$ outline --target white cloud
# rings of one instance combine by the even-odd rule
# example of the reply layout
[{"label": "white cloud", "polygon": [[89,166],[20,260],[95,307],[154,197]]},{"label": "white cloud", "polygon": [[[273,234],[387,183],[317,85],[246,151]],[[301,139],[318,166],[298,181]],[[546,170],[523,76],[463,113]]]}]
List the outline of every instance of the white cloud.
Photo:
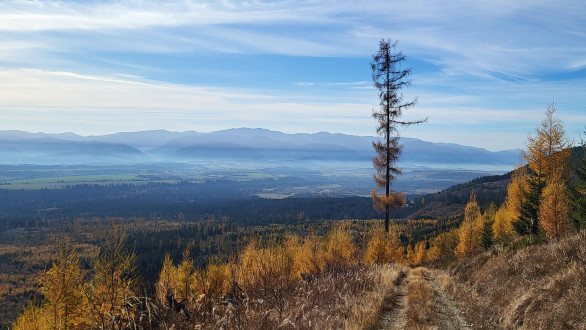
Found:
[{"label": "white cloud", "polygon": [[[237,127],[251,125],[256,122],[270,123],[286,131],[307,130],[308,126],[316,126],[333,122],[338,118],[349,118],[353,120],[368,116],[355,111],[366,105],[361,104],[338,102],[326,103],[308,99],[301,95],[277,95],[251,90],[189,86],[142,80],[136,80],[131,77],[114,76],[110,77],[85,75],[67,72],[54,72],[26,69],[0,71],[0,129],[25,129],[29,126],[47,122],[60,123],[59,129],[87,134],[113,132],[112,128],[127,124],[129,130],[133,127],[144,129],[145,124],[151,128],[170,128],[189,123],[195,127],[216,126],[231,127],[230,123],[241,122]],[[306,126],[309,117],[313,117],[325,119]],[[326,125],[330,130],[337,131],[333,125]],[[78,126],[77,122],[85,122],[84,126]]]},{"label": "white cloud", "polygon": [[[203,51],[207,50],[240,53],[264,53],[315,56],[368,56],[373,43],[380,38],[389,36],[399,40],[410,56],[429,57],[444,66],[448,72],[483,75],[494,71],[512,75],[524,75],[562,67],[572,70],[575,65],[562,65],[582,60],[584,40],[586,8],[580,0],[557,3],[549,1],[472,1],[433,2],[422,1],[274,1],[270,2],[210,1],[121,1],[108,2],[10,1],[0,3],[0,30],[7,34],[29,32],[28,37],[34,39],[51,31],[63,31],[54,47],[76,48],[81,46],[71,40],[82,41],[82,47],[92,47],[150,52]],[[149,35],[141,41],[137,35]],[[94,42],[104,36],[102,42]]]},{"label": "white cloud", "polygon": [[[408,119],[430,118],[430,123],[408,131],[464,139],[482,126],[495,128],[500,121],[532,127],[540,118],[547,102],[555,97],[561,112],[571,122],[573,135],[585,121],[586,96],[583,91],[585,78],[551,80],[543,77],[585,69],[586,37],[586,8],[581,0],[559,2],[542,0],[454,1],[445,2],[418,0],[381,1],[287,0],[265,2],[176,0],[172,1],[125,0],[121,1],[0,1],[0,65],[6,69],[0,72],[0,128],[37,127],[51,126],[54,130],[85,130],[89,133],[149,128],[193,127],[201,130],[246,126],[266,127],[290,132],[324,130],[369,135],[375,130],[369,111],[377,105],[376,95],[365,76],[354,76],[346,81],[294,77],[297,91],[260,90],[249,80],[247,88],[219,88],[180,85],[169,75],[157,82],[140,77],[166,70],[154,64],[134,63],[132,57],[147,54],[162,58],[169,54],[189,56],[195,53],[276,54],[292,56],[369,58],[381,36],[397,39],[408,57],[434,64],[438,72],[423,72],[413,75],[413,86],[406,91],[406,97],[419,96],[419,104],[406,114]],[[456,125],[461,135],[446,129],[447,125]],[[502,133],[512,140],[518,139],[517,133]],[[102,53],[125,55],[101,57]],[[129,72],[117,71],[123,65]]]}]

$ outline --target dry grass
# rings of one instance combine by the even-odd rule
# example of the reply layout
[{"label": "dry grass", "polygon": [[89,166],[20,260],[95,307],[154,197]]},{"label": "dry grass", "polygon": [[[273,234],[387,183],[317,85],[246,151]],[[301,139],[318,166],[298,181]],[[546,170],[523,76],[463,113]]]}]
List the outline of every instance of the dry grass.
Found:
[{"label": "dry grass", "polygon": [[428,328],[436,321],[435,314],[435,308],[436,304],[433,291],[429,284],[424,277],[426,270],[423,268],[416,268],[411,272],[412,278],[408,286],[408,298],[406,315],[407,317],[407,325],[409,329],[424,329]]},{"label": "dry grass", "polygon": [[354,298],[354,303],[349,319],[346,323],[345,328],[350,329],[371,329],[377,326],[384,308],[390,305],[396,298],[396,291],[395,289],[400,278],[404,276],[407,266],[396,264],[383,264],[385,265],[373,266],[370,267],[376,275],[375,284],[372,291],[365,293]]},{"label": "dry grass", "polygon": [[562,240],[518,250],[503,251],[493,250],[461,262],[452,269],[457,282],[452,291],[464,305],[477,324],[482,324],[487,327],[494,327],[534,329],[586,328],[586,311],[583,307],[586,297],[586,271],[583,271],[586,258],[586,235],[575,234]]},{"label": "dry grass", "polygon": [[174,314],[172,310],[161,316],[163,326],[179,328],[224,329],[367,329],[374,328],[380,317],[383,307],[388,300],[393,298],[395,283],[405,270],[405,265],[386,264],[366,267],[356,267],[314,275],[309,281],[294,281],[283,294],[284,307],[281,313],[271,306],[268,300],[261,296],[247,295],[241,302],[226,304],[217,300],[206,313],[198,313],[197,306],[192,310],[191,319],[185,320],[181,314]]}]

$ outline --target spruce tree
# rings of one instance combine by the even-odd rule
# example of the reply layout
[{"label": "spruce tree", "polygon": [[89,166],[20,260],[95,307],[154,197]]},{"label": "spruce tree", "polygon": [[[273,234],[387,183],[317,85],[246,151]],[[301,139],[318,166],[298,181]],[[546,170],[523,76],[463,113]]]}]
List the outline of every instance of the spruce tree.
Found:
[{"label": "spruce tree", "polygon": [[578,165],[573,169],[576,177],[576,183],[574,186],[568,182],[567,189],[568,200],[571,225],[577,230],[582,230],[586,229],[586,145],[584,142],[582,145],[583,156]]},{"label": "spruce tree", "polygon": [[513,222],[513,226],[516,232],[521,235],[527,235],[529,234],[533,235],[537,234],[539,229],[538,220],[539,209],[542,192],[545,186],[545,182],[540,175],[531,172],[528,182],[528,189],[524,194],[524,199],[521,205],[521,210],[519,218]]},{"label": "spruce tree", "polygon": [[492,246],[494,241],[494,237],[493,224],[494,224],[497,211],[494,203],[491,203],[489,207],[485,212],[483,216],[483,225],[481,233],[481,240],[480,245],[486,250]]},{"label": "spruce tree", "polygon": [[481,246],[486,250],[492,246],[494,241],[494,232],[492,226],[494,222],[492,221],[485,220],[484,224],[483,222],[483,227],[481,235]]}]

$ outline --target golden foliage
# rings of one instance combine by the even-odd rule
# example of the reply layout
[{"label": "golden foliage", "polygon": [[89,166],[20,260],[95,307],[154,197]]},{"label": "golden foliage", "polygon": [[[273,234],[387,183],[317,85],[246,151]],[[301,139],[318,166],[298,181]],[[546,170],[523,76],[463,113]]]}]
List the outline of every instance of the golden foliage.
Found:
[{"label": "golden foliage", "polygon": [[384,212],[388,209],[398,208],[404,206],[406,202],[406,198],[404,194],[405,193],[390,192],[388,197],[382,194],[380,196],[374,189],[371,191],[371,195],[373,202],[373,206],[376,211],[380,212]]},{"label": "golden foliage", "polygon": [[181,300],[190,300],[193,295],[193,286],[192,284],[194,280],[193,272],[194,270],[194,264],[193,260],[189,256],[189,249],[185,249],[182,256],[182,261],[177,267],[175,272],[176,280],[176,286],[174,294],[174,298]]},{"label": "golden foliage", "polygon": [[528,178],[527,172],[524,167],[518,167],[513,173],[511,178],[511,182],[507,188],[507,195],[505,201],[506,208],[508,212],[508,222],[512,223],[518,219],[521,213],[522,205],[525,199],[525,193],[528,188],[527,178]]},{"label": "golden foliage", "polygon": [[416,255],[413,246],[410,244],[408,244],[406,248],[406,255],[405,259],[408,264],[413,265],[416,263]]},{"label": "golden foliage", "polygon": [[81,270],[79,260],[75,251],[69,248],[69,241],[60,250],[60,254],[58,258],[53,264],[51,268],[43,274],[40,282],[42,287],[41,291],[48,303],[44,306],[48,312],[48,316],[47,320],[51,328],[71,328],[82,327],[86,322],[85,316],[88,310],[88,304],[82,287],[84,277]]},{"label": "golden foliage", "polygon": [[130,315],[128,315],[126,306],[131,303],[137,298],[138,284],[134,265],[135,257],[134,253],[129,253],[124,250],[125,236],[115,232],[112,239],[107,242],[105,247],[98,258],[94,266],[94,274],[92,280],[85,285],[86,296],[90,309],[90,318],[91,322],[94,327],[102,328],[123,327],[128,325]]},{"label": "golden foliage", "polygon": [[515,219],[511,214],[511,212],[504,202],[499,208],[494,217],[494,222],[492,226],[495,238],[500,239],[506,238],[514,233],[512,222],[513,219]]},{"label": "golden foliage", "polygon": [[290,246],[295,244],[294,262],[293,271],[294,275],[298,277],[302,274],[310,274],[314,275],[319,273],[323,267],[323,250],[324,242],[322,238],[314,234],[304,237],[302,245],[299,241],[299,237],[295,236],[289,239]]},{"label": "golden foliage", "polygon": [[162,268],[159,274],[159,279],[157,283],[157,294],[160,301],[163,302],[165,301],[167,295],[171,294],[176,295],[177,282],[176,279],[176,268],[174,265],[169,253],[167,253],[164,259]]},{"label": "golden foliage", "polygon": [[464,219],[459,229],[459,241],[455,252],[457,256],[462,257],[478,251],[480,247],[480,236],[483,220],[479,207],[476,201],[476,197],[474,192],[472,192],[470,198],[470,199],[465,208]]},{"label": "golden foliage", "polygon": [[546,111],[545,116],[541,123],[536,127],[534,136],[529,136],[526,145],[528,150],[523,153],[523,158],[527,161],[529,166],[538,176],[543,177],[546,181],[550,179],[555,172],[560,171],[564,172],[570,152],[568,148],[571,144],[569,140],[565,135],[565,131],[563,123],[560,118],[555,116],[556,108],[555,103],[550,103]]},{"label": "golden foliage", "polygon": [[564,184],[559,175],[557,175],[552,181],[547,184],[543,191],[539,212],[539,223],[546,231],[548,237],[558,239],[565,235],[569,224],[567,198]]},{"label": "golden foliage", "polygon": [[288,255],[285,248],[281,245],[274,245],[270,247],[261,247],[257,241],[249,244],[240,259],[239,270],[239,278],[241,283],[248,287],[264,287],[269,288],[281,285],[277,282],[284,280],[290,280],[294,264],[292,256]]},{"label": "golden foliage", "polygon": [[233,265],[229,263],[225,264],[220,263],[215,259],[211,259],[205,268],[197,271],[193,274],[194,282],[193,290],[198,294],[203,294],[208,299],[213,299],[225,294],[231,290],[234,277],[233,276]]},{"label": "golden foliage", "polygon": [[416,243],[414,249],[415,258],[414,259],[415,264],[420,264],[424,263],[428,261],[428,251],[426,247],[427,247],[427,241],[423,240]]},{"label": "golden foliage", "polygon": [[48,309],[44,308],[43,307],[32,302],[26,306],[24,310],[19,316],[15,323],[12,325],[12,329],[17,330],[38,330],[51,329],[48,319]]},{"label": "golden foliage", "polygon": [[458,244],[459,240],[459,234],[458,229],[454,229],[447,232],[442,233],[433,239],[430,250],[427,257],[431,260],[436,260],[445,261],[451,259]]},{"label": "golden foliage", "polygon": [[328,235],[326,240],[324,261],[325,261],[327,267],[347,267],[355,265],[357,261],[356,254],[356,246],[350,234],[341,226],[335,226]]},{"label": "golden foliage", "polygon": [[124,244],[124,237],[115,235],[113,239],[107,242],[106,246],[97,259],[93,268],[93,275],[88,282],[85,275],[80,266],[80,261],[75,249],[69,248],[69,238],[59,250],[59,254],[49,270],[42,273],[40,280],[41,291],[44,296],[44,301],[38,305],[33,303],[29,304],[13,325],[15,329],[69,329],[104,328],[122,328],[129,325],[130,319],[134,316],[126,307],[136,299],[137,282],[134,270],[134,254],[125,252],[123,248]]},{"label": "golden foliage", "polygon": [[378,227],[371,231],[371,237],[367,244],[367,247],[364,260],[365,264],[369,265],[374,264],[382,264],[392,262],[401,262],[403,258],[403,249],[400,245],[399,237],[396,230],[391,229],[389,233],[386,233],[383,229]]}]

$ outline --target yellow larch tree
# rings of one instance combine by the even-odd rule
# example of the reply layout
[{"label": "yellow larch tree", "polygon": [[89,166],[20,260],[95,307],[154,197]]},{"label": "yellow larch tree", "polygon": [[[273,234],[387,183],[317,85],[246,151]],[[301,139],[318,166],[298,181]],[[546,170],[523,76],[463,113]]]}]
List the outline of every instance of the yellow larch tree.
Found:
[{"label": "yellow larch tree", "polygon": [[377,228],[370,234],[372,235],[367,244],[366,254],[364,259],[364,263],[368,265],[375,264],[382,264],[390,262],[391,254],[390,246],[386,238],[386,232]]},{"label": "yellow larch tree", "polygon": [[400,231],[397,225],[392,225],[387,235],[389,241],[391,252],[391,261],[397,263],[404,262],[404,252],[405,250],[403,246],[401,246],[400,235]]},{"label": "yellow larch tree", "polygon": [[415,253],[414,248],[411,244],[408,244],[406,248],[405,258],[404,260],[407,264],[414,265],[416,262],[416,257]]},{"label": "yellow larch tree", "polygon": [[177,286],[176,291],[174,298],[180,301],[187,301],[191,299],[193,295],[194,269],[194,263],[190,256],[190,251],[188,247],[183,251],[182,258],[182,262],[177,266],[176,275]]},{"label": "yellow larch tree", "polygon": [[174,294],[172,295],[176,296],[177,278],[176,274],[177,270],[177,267],[175,267],[169,253],[167,253],[164,259],[162,268],[159,274],[159,279],[157,283],[157,293],[158,297],[161,302],[165,302],[167,295]]},{"label": "yellow larch tree", "polygon": [[40,305],[36,304],[30,301],[23,311],[12,325],[12,329],[17,330],[39,330],[52,329],[49,325],[48,318],[48,310]]},{"label": "yellow larch tree", "polygon": [[507,221],[510,223],[517,220],[521,214],[522,204],[525,198],[525,193],[528,188],[527,180],[528,176],[526,168],[520,166],[514,170],[511,177],[511,181],[507,188],[507,195],[505,200],[505,204],[507,212]]},{"label": "yellow larch tree", "polygon": [[549,239],[558,239],[565,235],[569,224],[567,199],[565,186],[560,174],[557,174],[548,182],[543,191],[539,211],[539,223],[546,232]]},{"label": "yellow larch tree", "polygon": [[544,228],[539,222],[541,217],[539,216],[544,187],[553,181],[557,180],[556,176],[561,176],[562,180],[567,179],[567,165],[570,152],[571,141],[565,135],[565,131],[563,123],[560,118],[555,115],[556,109],[555,104],[549,104],[544,117],[540,124],[535,129],[535,134],[529,136],[526,145],[528,150],[523,152],[523,157],[528,163],[530,169],[527,181],[528,187],[524,195],[519,218],[513,222],[513,226],[516,232],[522,234],[537,235],[539,228]]},{"label": "yellow larch tree", "polygon": [[527,162],[532,171],[539,177],[548,182],[556,172],[564,172],[567,165],[567,161],[570,154],[571,141],[566,137],[563,123],[560,118],[555,115],[557,110],[555,103],[549,103],[546,111],[545,116],[541,122],[535,129],[535,135],[529,136],[526,144],[527,150],[523,152],[523,157]]},{"label": "yellow larch tree", "polygon": [[348,230],[343,225],[338,225],[329,233],[326,240],[325,249],[326,254],[325,257],[325,261],[328,267],[346,267],[354,265],[356,262],[356,246]]},{"label": "yellow larch tree", "polygon": [[513,228],[511,220],[512,219],[510,215],[511,211],[507,207],[505,202],[499,208],[496,213],[494,222],[492,226],[495,238],[498,239],[504,239],[508,237],[514,233]]},{"label": "yellow larch tree", "polygon": [[230,291],[232,284],[235,279],[233,269],[235,266],[229,262],[225,264],[220,262],[217,259],[211,258],[205,268],[194,272],[192,276],[194,279],[193,291],[197,294],[203,295],[204,299],[212,300],[216,299],[220,296]]},{"label": "yellow larch tree", "polygon": [[66,241],[65,245],[60,248],[59,255],[56,261],[54,261],[51,268],[42,275],[40,283],[42,292],[47,302],[43,306],[47,311],[47,320],[49,327],[55,329],[78,328],[88,327],[87,321],[88,305],[86,297],[83,290],[84,277],[76,251],[69,246],[69,240]]},{"label": "yellow larch tree", "polygon": [[470,199],[465,208],[464,219],[459,229],[459,242],[456,249],[456,255],[462,257],[477,251],[480,245],[480,233],[482,221],[482,216],[476,200],[476,195],[474,191],[472,191]]},{"label": "yellow larch tree", "polygon": [[458,244],[459,235],[458,234],[458,228],[451,230],[447,232],[442,233],[433,239],[430,250],[427,257],[431,260],[438,260],[443,262],[447,262],[453,259],[455,250]]},{"label": "yellow larch tree", "polygon": [[135,254],[125,250],[125,235],[115,231],[106,244],[99,256],[93,268],[94,272],[92,279],[85,287],[86,296],[89,304],[92,327],[99,328],[122,328],[129,325],[131,314],[127,307],[136,303],[138,288],[138,279],[136,274],[135,261]]},{"label": "yellow larch tree", "polygon": [[414,252],[415,256],[414,261],[416,264],[420,264],[424,263],[428,261],[427,241],[423,240],[415,244]]},{"label": "yellow larch tree", "polygon": [[380,264],[392,262],[401,262],[403,258],[403,249],[400,245],[399,237],[392,225],[388,233],[383,230],[383,228],[374,228],[371,233],[371,236],[368,242],[364,260],[364,263],[368,265],[373,264]]},{"label": "yellow larch tree", "polygon": [[322,237],[312,234],[305,237],[298,247],[297,252],[294,256],[294,265],[293,267],[295,276],[301,276],[301,274],[309,274],[314,275],[319,273],[323,267],[323,250],[324,242]]}]

